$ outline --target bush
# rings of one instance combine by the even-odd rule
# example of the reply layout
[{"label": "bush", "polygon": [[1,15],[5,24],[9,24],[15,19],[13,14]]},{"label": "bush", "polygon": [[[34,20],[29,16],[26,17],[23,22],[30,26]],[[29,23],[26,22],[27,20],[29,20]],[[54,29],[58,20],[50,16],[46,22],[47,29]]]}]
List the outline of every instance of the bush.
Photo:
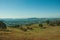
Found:
[{"label": "bush", "polygon": [[27,28],[21,27],[19,28],[23,31],[27,31]]},{"label": "bush", "polygon": [[39,24],[39,27],[43,27],[43,24]]},{"label": "bush", "polygon": [[27,29],[32,30],[34,29],[30,27],[26,27],[28,28]]}]

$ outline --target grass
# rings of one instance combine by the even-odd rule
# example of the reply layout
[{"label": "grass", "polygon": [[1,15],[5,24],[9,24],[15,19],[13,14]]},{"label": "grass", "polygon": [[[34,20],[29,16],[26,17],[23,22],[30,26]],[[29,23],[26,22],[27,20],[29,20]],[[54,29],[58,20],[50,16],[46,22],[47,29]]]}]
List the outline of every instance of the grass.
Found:
[{"label": "grass", "polygon": [[38,27],[39,28],[33,28],[35,29],[31,30],[26,31],[26,32],[19,29],[13,28],[8,28],[8,31],[0,31],[0,40],[60,40],[60,26],[56,26],[54,27],[49,27],[45,29],[42,29]]}]

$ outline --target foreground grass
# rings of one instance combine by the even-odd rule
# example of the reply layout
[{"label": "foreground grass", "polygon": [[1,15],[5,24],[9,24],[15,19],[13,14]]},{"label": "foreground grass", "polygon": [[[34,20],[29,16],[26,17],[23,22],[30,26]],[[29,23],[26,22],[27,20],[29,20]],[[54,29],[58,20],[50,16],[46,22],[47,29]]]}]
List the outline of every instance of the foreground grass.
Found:
[{"label": "foreground grass", "polygon": [[38,28],[34,28],[34,30],[30,30],[26,31],[26,32],[19,29],[13,28],[8,28],[9,31],[0,31],[0,40],[60,40],[60,26],[55,26],[57,27],[49,27],[45,29]]}]

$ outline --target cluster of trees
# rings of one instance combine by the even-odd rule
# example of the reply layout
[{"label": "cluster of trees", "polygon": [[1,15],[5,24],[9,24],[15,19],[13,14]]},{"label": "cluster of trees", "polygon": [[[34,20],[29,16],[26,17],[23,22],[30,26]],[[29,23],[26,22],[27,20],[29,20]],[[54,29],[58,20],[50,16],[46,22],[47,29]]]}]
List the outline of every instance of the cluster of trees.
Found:
[{"label": "cluster of trees", "polygon": [[[50,26],[54,26],[52,27],[56,26],[60,26],[60,20],[56,20],[50,21],[51,20],[46,20],[45,23]],[[47,27],[44,27],[43,23],[40,23],[39,26],[40,27],[45,29]]]},{"label": "cluster of trees", "polygon": [[56,20],[50,21],[48,20],[45,22],[51,26],[60,26],[60,20]]}]

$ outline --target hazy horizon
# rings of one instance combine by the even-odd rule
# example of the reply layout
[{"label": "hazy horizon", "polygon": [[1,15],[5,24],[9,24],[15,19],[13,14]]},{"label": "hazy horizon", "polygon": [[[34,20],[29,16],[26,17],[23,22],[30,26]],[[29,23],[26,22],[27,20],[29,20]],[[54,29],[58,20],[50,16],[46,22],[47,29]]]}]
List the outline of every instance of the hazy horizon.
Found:
[{"label": "hazy horizon", "polygon": [[0,18],[60,18],[60,0],[0,0]]}]

